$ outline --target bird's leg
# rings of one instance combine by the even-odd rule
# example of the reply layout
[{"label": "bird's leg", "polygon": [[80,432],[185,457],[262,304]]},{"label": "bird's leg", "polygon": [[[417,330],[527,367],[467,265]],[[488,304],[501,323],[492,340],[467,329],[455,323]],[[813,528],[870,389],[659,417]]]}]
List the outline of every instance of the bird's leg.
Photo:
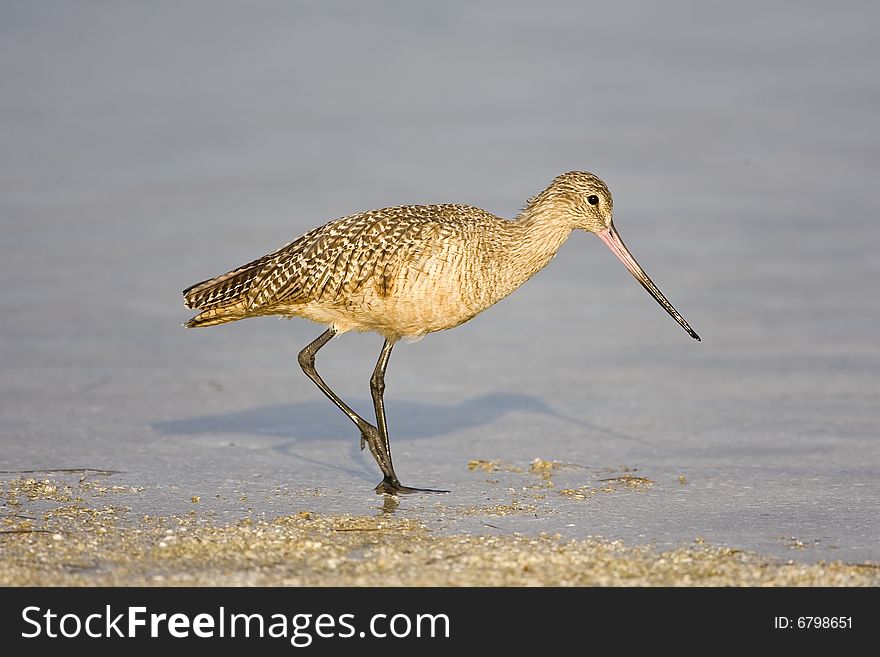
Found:
[{"label": "bird's leg", "polygon": [[390,449],[384,405],[384,394],[385,386],[384,377],[391,352],[395,343],[388,340],[385,340],[384,344],[370,381],[370,388],[375,410],[377,426],[379,432],[385,449],[389,456],[389,463],[393,473],[393,466],[391,462]]},{"label": "bird's leg", "polygon": [[395,342],[386,340],[384,344],[370,381],[370,387],[376,415],[376,424],[379,434],[379,439],[382,444],[382,451],[387,457],[388,472],[383,468],[384,479],[376,488],[377,492],[384,493],[394,493],[403,488],[394,472],[387,429],[383,396],[385,387],[384,376],[388,361]]},{"label": "bird's leg", "polygon": [[299,363],[304,372],[333,403],[348,416],[361,432],[361,448],[368,444],[373,455],[386,479],[391,478],[396,480],[390,460],[390,454],[386,448],[387,440],[383,442],[382,438],[377,428],[362,418],[329,388],[318,373],[315,367],[315,354],[336,335],[336,330],[331,327],[301,351],[298,356]]},{"label": "bird's leg", "polygon": [[394,471],[391,456],[391,452],[384,405],[384,398],[385,384],[384,379],[387,366],[395,342],[386,339],[370,381],[371,392],[374,404],[377,425],[384,453],[387,457],[388,472],[380,463],[385,476],[383,480],[376,488],[377,493],[387,493],[391,494],[421,492],[444,493],[449,491],[413,488],[401,485]]}]

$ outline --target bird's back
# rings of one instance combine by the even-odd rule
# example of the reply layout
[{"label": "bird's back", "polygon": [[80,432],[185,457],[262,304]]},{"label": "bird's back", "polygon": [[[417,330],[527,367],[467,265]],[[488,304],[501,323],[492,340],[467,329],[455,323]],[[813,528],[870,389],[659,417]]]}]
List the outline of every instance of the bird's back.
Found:
[{"label": "bird's back", "polygon": [[[416,323],[426,325],[416,333],[443,328],[433,316],[437,309],[415,307],[443,303],[444,294],[449,305],[459,303],[461,282],[456,280],[474,268],[472,260],[500,235],[510,223],[476,207],[463,205],[445,204],[397,206],[343,217],[316,228],[278,250],[220,276],[195,284],[183,292],[187,307],[203,311],[185,325],[207,326],[263,314],[298,315],[345,329],[377,330],[388,335],[410,335]],[[465,308],[461,314],[470,316]]]}]

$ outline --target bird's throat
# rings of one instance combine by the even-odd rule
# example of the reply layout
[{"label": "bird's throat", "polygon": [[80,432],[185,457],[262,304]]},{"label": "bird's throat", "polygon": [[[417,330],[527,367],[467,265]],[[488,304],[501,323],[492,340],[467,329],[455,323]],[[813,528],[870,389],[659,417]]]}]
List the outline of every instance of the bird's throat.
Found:
[{"label": "bird's throat", "polygon": [[535,213],[519,217],[513,224],[518,234],[510,250],[514,260],[514,265],[523,277],[523,282],[539,271],[549,263],[571,234],[572,226],[549,213]]}]

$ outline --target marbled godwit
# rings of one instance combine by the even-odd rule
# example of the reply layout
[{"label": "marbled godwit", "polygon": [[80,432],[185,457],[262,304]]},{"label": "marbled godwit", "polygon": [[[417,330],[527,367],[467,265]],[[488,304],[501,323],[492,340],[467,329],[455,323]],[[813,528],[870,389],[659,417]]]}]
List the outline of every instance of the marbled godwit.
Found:
[{"label": "marbled godwit", "polygon": [[[309,232],[280,249],[218,277],[190,286],[183,293],[187,307],[202,311],[183,326],[204,327],[261,315],[300,316],[330,327],[299,353],[298,361],[305,373],[352,421],[361,432],[361,449],[368,445],[385,479],[375,488],[378,493],[439,492],[402,486],[393,468],[383,400],[385,371],[394,345],[401,338],[419,338],[428,333],[457,327],[502,299],[547,265],[574,229],[584,229],[598,235],[645,288],[696,341],[700,339],[641,268],[625,246],[612,223],[612,197],[606,185],[594,174],[570,171],[555,178],[547,189],[531,199],[515,220],[507,220],[475,207],[454,204],[397,206],[339,218]],[[315,354],[336,335],[351,330],[376,332],[386,338],[370,381],[376,419],[375,426],[360,416],[330,389],[315,369]]]}]

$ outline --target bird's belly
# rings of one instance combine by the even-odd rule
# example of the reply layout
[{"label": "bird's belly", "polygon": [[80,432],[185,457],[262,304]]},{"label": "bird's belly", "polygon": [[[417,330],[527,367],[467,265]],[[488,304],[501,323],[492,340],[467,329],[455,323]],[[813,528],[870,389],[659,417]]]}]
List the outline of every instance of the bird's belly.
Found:
[{"label": "bird's belly", "polygon": [[292,313],[322,323],[334,325],[338,331],[375,331],[390,339],[416,339],[428,333],[452,328],[469,320],[489,305],[462,277],[446,275],[442,268],[427,260],[410,267],[403,267],[391,284],[381,285],[368,283],[354,294],[347,294],[333,302],[317,301],[292,309]]},{"label": "bird's belly", "polygon": [[390,339],[407,338],[411,339],[418,338],[428,333],[453,328],[470,319],[477,313],[463,304],[460,298],[455,295],[437,294],[437,290],[427,291],[415,289],[408,293],[399,293],[384,297],[374,293],[364,294],[361,299],[348,299],[346,303],[332,305],[311,303],[296,309],[293,313],[321,323],[332,324],[339,331],[375,331]]}]

